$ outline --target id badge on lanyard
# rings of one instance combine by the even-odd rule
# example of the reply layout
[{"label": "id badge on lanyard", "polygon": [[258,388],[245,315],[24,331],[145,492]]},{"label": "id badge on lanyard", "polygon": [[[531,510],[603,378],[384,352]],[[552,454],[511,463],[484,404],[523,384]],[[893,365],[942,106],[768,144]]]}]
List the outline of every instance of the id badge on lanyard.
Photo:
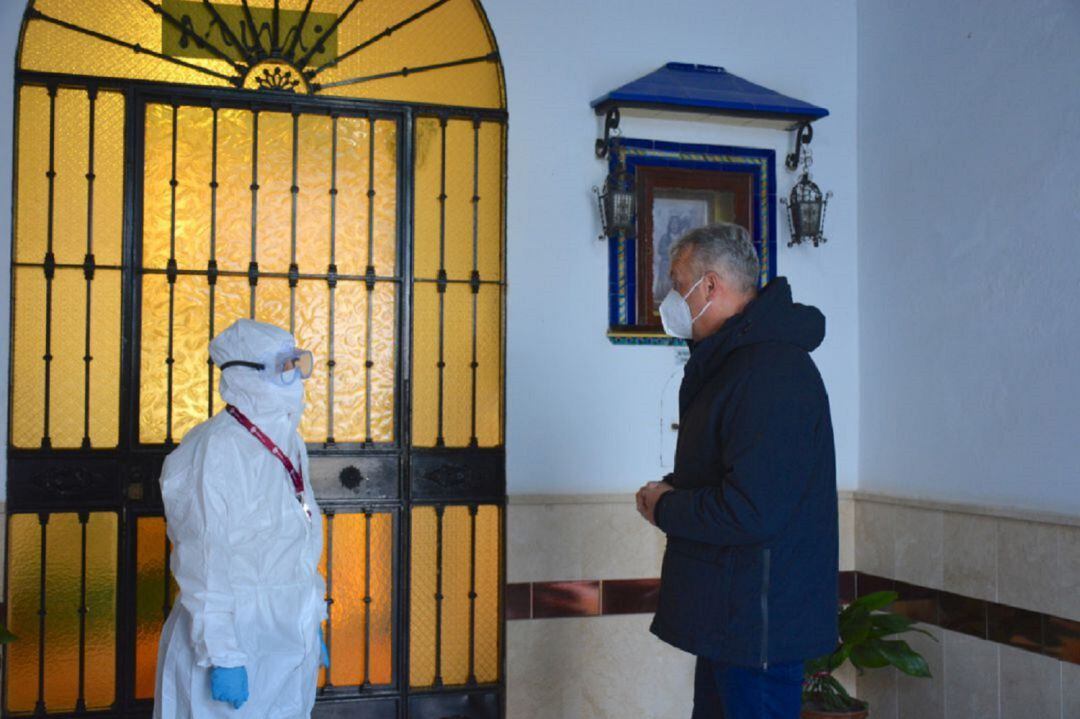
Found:
[{"label": "id badge on lanyard", "polygon": [[254,436],[284,467],[291,481],[296,498],[302,507],[309,522],[313,517],[304,495],[304,485],[302,473],[296,468],[288,457],[271,439],[237,408],[232,405],[227,405],[226,410],[231,416]]}]

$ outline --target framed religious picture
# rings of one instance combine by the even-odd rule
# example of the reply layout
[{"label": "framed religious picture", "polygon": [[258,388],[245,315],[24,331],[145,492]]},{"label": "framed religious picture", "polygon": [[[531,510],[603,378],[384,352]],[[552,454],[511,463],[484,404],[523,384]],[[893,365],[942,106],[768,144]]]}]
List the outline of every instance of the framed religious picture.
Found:
[{"label": "framed religious picture", "polygon": [[771,150],[683,144],[623,139],[612,153],[611,163],[624,162],[628,172],[633,173],[636,190],[636,231],[633,236],[610,237],[610,317],[609,338],[617,344],[682,344],[663,333],[658,307],[671,288],[669,251],[674,241],[690,230],[717,222],[734,222],[748,229],[762,262],[761,285],[775,276],[775,153]]}]

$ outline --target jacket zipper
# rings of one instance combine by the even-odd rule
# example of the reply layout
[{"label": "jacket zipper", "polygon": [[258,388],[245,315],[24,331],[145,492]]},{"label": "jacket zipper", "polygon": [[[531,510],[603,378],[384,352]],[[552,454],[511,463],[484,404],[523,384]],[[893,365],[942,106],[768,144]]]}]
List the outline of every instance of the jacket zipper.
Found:
[{"label": "jacket zipper", "polygon": [[762,616],[762,623],[761,663],[766,671],[768,667],[769,605],[768,598],[770,586],[770,577],[771,549],[765,548],[763,551],[763,571],[761,600]]}]

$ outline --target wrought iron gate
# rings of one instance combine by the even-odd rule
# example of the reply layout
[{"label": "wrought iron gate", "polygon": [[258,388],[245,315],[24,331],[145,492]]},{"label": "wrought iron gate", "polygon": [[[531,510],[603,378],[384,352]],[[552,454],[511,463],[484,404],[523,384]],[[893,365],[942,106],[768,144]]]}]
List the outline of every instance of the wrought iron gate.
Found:
[{"label": "wrought iron gate", "polygon": [[502,597],[505,495],[503,435],[504,215],[505,111],[148,83],[22,70],[19,74],[8,487],[7,622],[20,639],[5,651],[3,714],[146,716],[152,704],[157,635],[175,597],[156,477],[165,455],[193,425],[222,408],[205,344],[235,317],[252,316],[288,327],[323,360],[301,429],[312,453],[312,483],[327,516],[323,570],[327,576],[332,671],[322,679],[318,716],[429,717],[501,717],[504,698]]}]

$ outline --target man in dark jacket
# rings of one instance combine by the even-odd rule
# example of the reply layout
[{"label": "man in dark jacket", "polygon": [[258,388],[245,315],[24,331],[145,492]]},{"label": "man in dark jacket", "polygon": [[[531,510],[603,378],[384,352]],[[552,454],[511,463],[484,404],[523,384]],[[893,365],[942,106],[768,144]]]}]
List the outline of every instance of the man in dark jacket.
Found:
[{"label": "man in dark jacket", "polygon": [[673,290],[660,309],[668,332],[690,340],[691,352],[680,390],[680,425],[674,472],[662,482],[650,482],[638,492],[638,511],[667,535],[658,609],[650,630],[662,640],[697,656],[693,719],[798,719],[804,661],[833,651],[837,642],[838,521],[833,438],[827,393],[810,353],[824,340],[824,316],[815,308],[793,303],[788,281],[779,277],[757,293],[758,258],[744,228],[723,223],[690,232],[671,247]]}]

